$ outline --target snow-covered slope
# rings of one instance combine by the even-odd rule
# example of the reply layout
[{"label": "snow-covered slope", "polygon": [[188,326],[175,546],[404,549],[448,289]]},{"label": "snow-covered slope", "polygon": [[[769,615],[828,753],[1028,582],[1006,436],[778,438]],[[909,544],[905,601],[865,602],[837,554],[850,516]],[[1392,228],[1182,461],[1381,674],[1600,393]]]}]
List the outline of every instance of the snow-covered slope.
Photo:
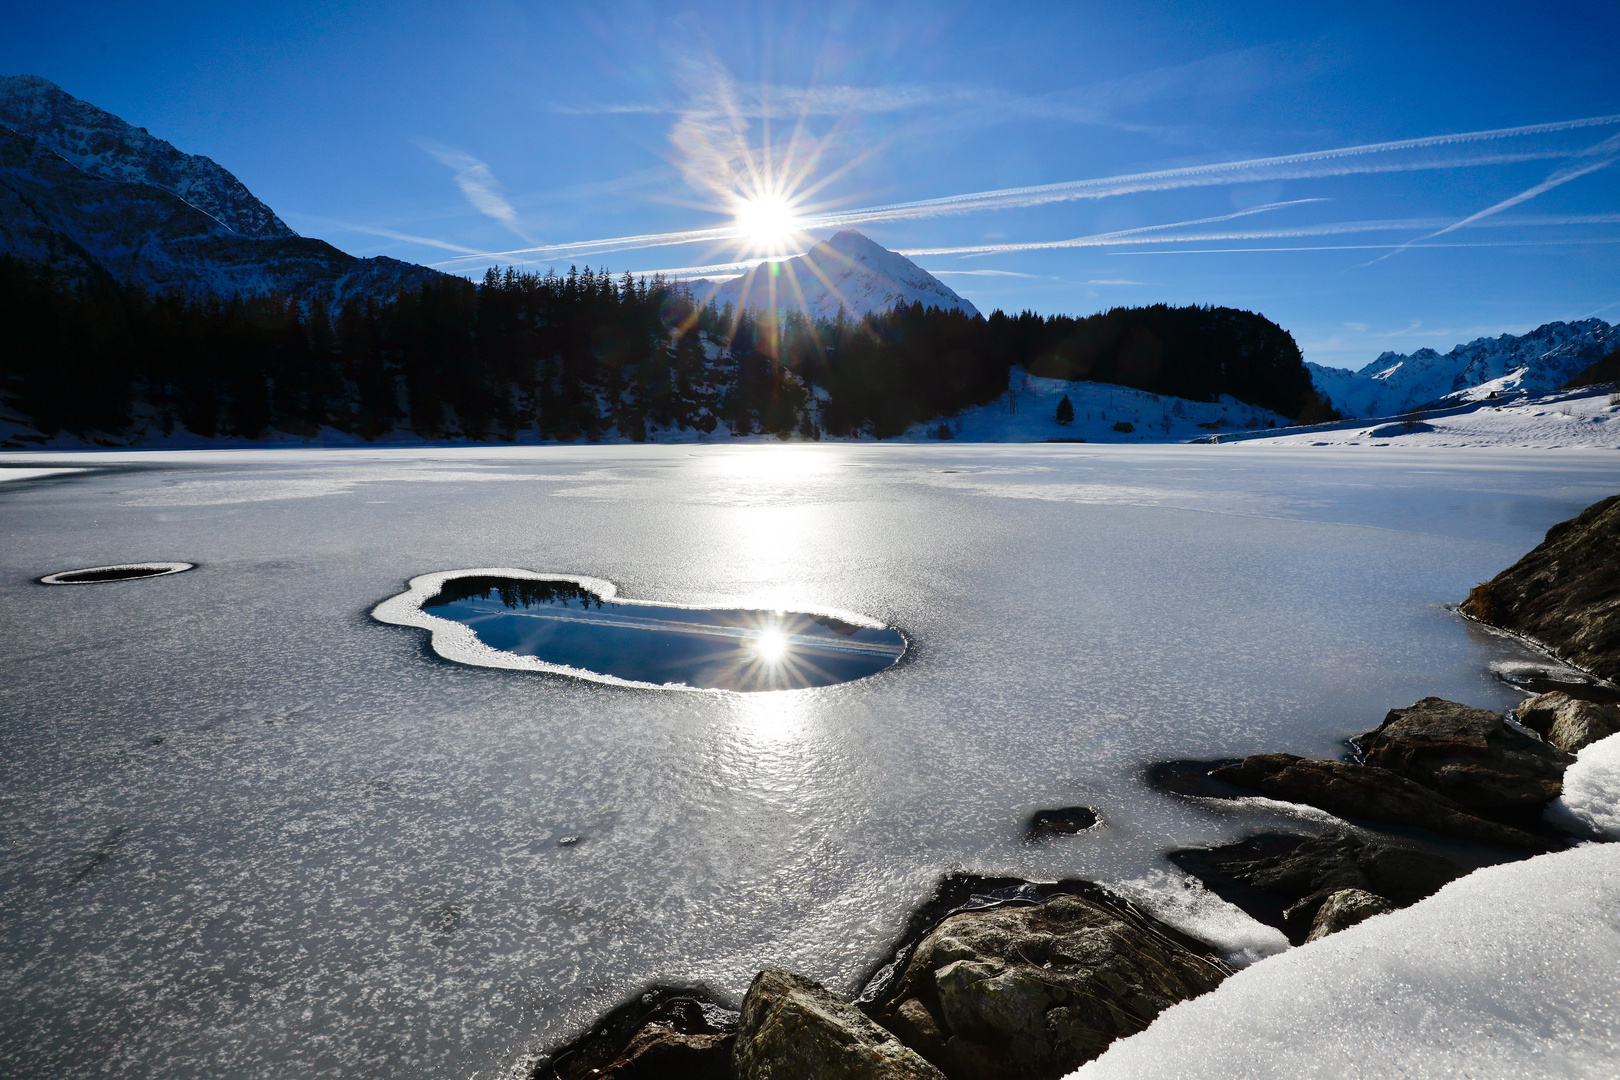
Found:
[{"label": "snow-covered slope", "polygon": [[1364,420],[1314,426],[1259,439],[1240,433],[1242,441],[1275,444],[1314,445],[1474,446],[1547,448],[1584,447],[1620,449],[1620,408],[1608,389],[1587,389],[1502,401],[1470,402],[1407,419]]},{"label": "snow-covered slope", "polygon": [[1145,1031],[1114,1043],[1104,1054],[1072,1075],[1072,1080],[1285,1080],[1298,1077],[1614,1077],[1620,1045],[1620,844],[1588,844],[1572,850],[1482,869],[1454,881],[1426,900],[1259,962],[1235,974],[1213,992],[1166,1009]]},{"label": "snow-covered slope", "polygon": [[355,296],[390,297],[402,287],[439,275],[434,270],[386,258],[359,259],[317,239],[299,237],[232,175],[209,159],[185,154],[112,115],[71,97],[44,79],[20,75],[0,80],[0,252],[51,267],[71,279],[104,275],[154,291],[178,290],[192,295],[279,294],[338,303]]},{"label": "snow-covered slope", "polygon": [[801,310],[817,320],[832,320],[841,308],[856,320],[873,311],[884,311],[900,303],[959,310],[971,315],[979,314],[975,306],[901,254],[887,250],[856,231],[845,230],[800,256],[774,263],[763,263],[741,276],[721,283],[693,282],[693,291],[700,301],[712,296],[717,304],[759,311]]},{"label": "snow-covered slope", "polygon": [[[912,426],[902,438],[905,442],[939,439],[941,423],[952,438],[975,442],[1037,442],[1054,439],[1117,443],[1184,442],[1213,433],[1279,428],[1292,423],[1287,417],[1226,397],[1219,402],[1198,402],[1105,383],[1054,379],[1027,375],[1020,367],[1011,370],[1008,391],[992,403],[963,410],[959,415]],[[1066,395],[1075,415],[1067,425],[1056,422],[1057,405]]]},{"label": "snow-covered slope", "polygon": [[1569,323],[1551,322],[1523,335],[1476,339],[1443,355],[1427,348],[1408,355],[1387,352],[1357,372],[1307,363],[1317,390],[1328,396],[1343,415],[1359,417],[1391,416],[1447,398],[1459,401],[1487,399],[1493,391],[1499,397],[1550,393],[1620,344],[1620,329],[1595,318]]},{"label": "snow-covered slope", "polygon": [[32,137],[86,173],[102,179],[150,185],[178,196],[241,236],[290,237],[296,234],[229,172],[208,157],[187,154],[110,113],[71,96],[52,83],[35,75],[0,77],[0,126]]}]

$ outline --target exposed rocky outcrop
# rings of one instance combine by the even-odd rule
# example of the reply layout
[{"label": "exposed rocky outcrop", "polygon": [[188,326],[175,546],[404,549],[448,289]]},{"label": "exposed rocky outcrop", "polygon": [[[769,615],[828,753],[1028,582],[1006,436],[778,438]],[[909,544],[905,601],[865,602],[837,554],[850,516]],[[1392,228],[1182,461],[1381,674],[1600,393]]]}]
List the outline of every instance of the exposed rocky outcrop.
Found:
[{"label": "exposed rocky outcrop", "polygon": [[1033,839],[1060,834],[1075,834],[1095,827],[1099,820],[1096,811],[1088,807],[1078,806],[1036,811],[1026,824],[1026,834]]},{"label": "exposed rocky outcrop", "polygon": [[1212,989],[1231,971],[1223,962],[1188,948],[1179,935],[1125,905],[1106,904],[1076,895],[1060,895],[1037,905],[1000,907],[951,915],[931,931],[915,949],[877,1018],[940,1067],[951,1080],[1036,1080],[1059,1077],[1100,1053],[1114,1039],[1141,1030],[1169,1005]]},{"label": "exposed rocky outcrop", "polygon": [[940,1071],[850,1004],[812,980],[780,969],[768,968],[756,975],[744,1001],[732,1055],[733,1074],[752,1080],[944,1080]]},{"label": "exposed rocky outcrop", "polygon": [[1430,696],[1405,709],[1392,709],[1378,729],[1357,739],[1365,764],[1389,770],[1431,789],[1480,815],[1536,815],[1561,792],[1563,772],[1575,758],[1562,750],[1512,729],[1495,713]]},{"label": "exposed rocky outcrop", "polygon": [[1459,609],[1467,616],[1533,639],[1562,659],[1607,679],[1620,678],[1620,496],[1613,496],[1589,507],[1574,518],[1551,527],[1542,543],[1507,570],[1475,588]]},{"label": "exposed rocky outcrop", "polygon": [[1561,842],[1476,816],[1451,799],[1385,768],[1339,761],[1315,760],[1288,754],[1261,754],[1248,756],[1241,763],[1212,770],[1211,777],[1278,799],[1315,806],[1342,817],[1426,828],[1483,842],[1539,850],[1552,850],[1562,846]]},{"label": "exposed rocky outcrop", "polygon": [[531,1080],[730,1080],[731,1051],[737,1014],[691,991],[657,988],[610,1012],[586,1034],[541,1059],[530,1072]]},{"label": "exposed rocky outcrop", "polygon": [[1296,944],[1305,940],[1323,903],[1339,891],[1354,890],[1380,897],[1392,907],[1406,906],[1427,896],[1466,872],[1464,867],[1447,858],[1423,851],[1372,842],[1336,829],[1316,837],[1264,833],[1236,843],[1208,849],[1187,849],[1171,852],[1168,858],[1183,870],[1204,881],[1216,894],[1245,909],[1254,917],[1282,929]]},{"label": "exposed rocky outcrop", "polygon": [[1578,699],[1563,691],[1553,691],[1530,698],[1519,705],[1516,715],[1520,723],[1542,735],[1552,746],[1572,755],[1593,742],[1620,732],[1620,707]]},{"label": "exposed rocky outcrop", "polygon": [[1307,941],[1314,941],[1358,923],[1373,916],[1394,910],[1394,906],[1382,897],[1354,888],[1348,888],[1331,893],[1319,907],[1315,915]]}]

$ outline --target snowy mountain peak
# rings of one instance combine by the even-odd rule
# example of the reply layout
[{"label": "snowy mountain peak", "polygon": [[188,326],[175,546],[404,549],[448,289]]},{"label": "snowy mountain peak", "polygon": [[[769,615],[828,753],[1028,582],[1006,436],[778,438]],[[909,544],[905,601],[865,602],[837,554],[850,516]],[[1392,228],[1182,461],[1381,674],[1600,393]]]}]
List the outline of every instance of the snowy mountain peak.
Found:
[{"label": "snowy mountain peak", "polygon": [[815,320],[833,320],[841,308],[855,320],[875,311],[882,312],[904,302],[979,315],[973,305],[909,259],[878,244],[858,232],[846,229],[817,244],[803,255],[781,261],[760,264],[742,276],[716,285],[708,282],[692,282],[699,300],[712,295],[717,304],[758,311],[802,311]]},{"label": "snowy mountain peak", "polygon": [[1347,417],[1391,416],[1444,399],[1455,404],[1490,396],[1546,395],[1620,345],[1620,329],[1595,318],[1545,324],[1521,336],[1504,334],[1494,338],[1482,337],[1442,354],[1428,347],[1406,355],[1388,351],[1356,372],[1307,363],[1315,385]]},{"label": "snowy mountain peak", "polygon": [[106,180],[144,184],[166,191],[212,217],[235,234],[257,238],[290,237],[297,235],[267,206],[254,196],[234,175],[207,157],[189,154],[106,111],[70,95],[51,82],[35,75],[0,77],[0,126],[31,138],[92,177]]}]

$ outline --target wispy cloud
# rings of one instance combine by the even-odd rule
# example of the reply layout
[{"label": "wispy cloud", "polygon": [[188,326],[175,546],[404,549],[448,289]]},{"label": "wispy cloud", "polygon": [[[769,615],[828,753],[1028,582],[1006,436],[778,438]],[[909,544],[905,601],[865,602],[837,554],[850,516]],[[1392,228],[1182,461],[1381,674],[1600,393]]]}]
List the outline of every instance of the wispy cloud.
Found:
[{"label": "wispy cloud", "polygon": [[1107,253],[1115,256],[1205,254],[1323,251],[1365,251],[1405,249],[1535,247],[1615,244],[1620,242],[1620,237],[1597,238],[1585,237],[1581,238],[1551,238],[1539,240],[1526,240],[1400,244],[1327,245],[1309,246],[1250,247],[1203,249],[1170,249],[1146,251],[1116,251]]},{"label": "wispy cloud", "polygon": [[416,235],[379,227],[356,224],[329,218],[298,214],[293,216],[302,221],[316,222],[326,226],[350,232],[376,236],[408,243],[423,245],[465,254],[477,254],[477,249],[464,246],[433,238]]},{"label": "wispy cloud", "polygon": [[1100,246],[1121,242],[1140,242],[1141,235],[1158,231],[1230,220],[1303,204],[1327,201],[1323,199],[1310,198],[1253,207],[1227,214],[1184,221],[1137,227],[1130,229],[1061,240],[919,249],[910,249],[900,252],[908,257],[952,254],[979,255],[1038,250]]},{"label": "wispy cloud", "polygon": [[1474,224],[1534,198],[1561,185],[1607,167],[1620,157],[1620,134],[1615,134],[1579,154],[1580,161],[1555,171],[1539,183],[1511,197],[1399,247],[1373,262],[1381,261],[1417,244]]},{"label": "wispy cloud", "polygon": [[[1102,198],[1191,187],[1362,174],[1453,169],[1571,157],[1579,153],[1566,146],[1512,145],[1517,140],[1620,124],[1620,114],[1392,141],[1295,154],[1217,163],[1051,184],[993,190],[803,216],[799,224],[806,229],[833,229],[865,224],[1034,206],[1059,201]],[[735,225],[712,228],[615,237],[484,253],[436,265],[495,259],[530,262],[701,242],[733,241],[742,236]],[[712,120],[693,130],[692,144],[710,148],[687,163],[689,180],[714,186],[733,182],[747,144],[744,130]]]},{"label": "wispy cloud", "polygon": [[515,233],[522,236],[517,223],[517,213],[501,192],[501,186],[485,162],[463,151],[426,142],[418,142],[419,147],[454,172],[454,180],[469,203],[482,214],[500,222]]}]

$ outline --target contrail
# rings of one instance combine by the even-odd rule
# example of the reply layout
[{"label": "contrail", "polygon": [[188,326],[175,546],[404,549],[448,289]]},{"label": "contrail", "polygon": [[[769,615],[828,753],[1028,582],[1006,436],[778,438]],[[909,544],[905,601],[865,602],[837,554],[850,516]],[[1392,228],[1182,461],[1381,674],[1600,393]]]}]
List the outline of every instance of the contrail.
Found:
[{"label": "contrail", "polygon": [[[1040,185],[992,190],[804,216],[800,220],[801,229],[814,229],[1036,205],[1058,201],[1108,197],[1149,191],[1272,180],[1472,167],[1576,156],[1566,149],[1544,149],[1496,152],[1459,157],[1423,157],[1408,161],[1364,162],[1355,159],[1404,151],[1432,149],[1620,124],[1620,114],[1383,142],[1320,151]],[[445,268],[477,260],[501,259],[531,262],[553,257],[580,256],[699,242],[741,239],[742,231],[734,225],[714,228],[607,238],[484,253],[433,264]]]}]

